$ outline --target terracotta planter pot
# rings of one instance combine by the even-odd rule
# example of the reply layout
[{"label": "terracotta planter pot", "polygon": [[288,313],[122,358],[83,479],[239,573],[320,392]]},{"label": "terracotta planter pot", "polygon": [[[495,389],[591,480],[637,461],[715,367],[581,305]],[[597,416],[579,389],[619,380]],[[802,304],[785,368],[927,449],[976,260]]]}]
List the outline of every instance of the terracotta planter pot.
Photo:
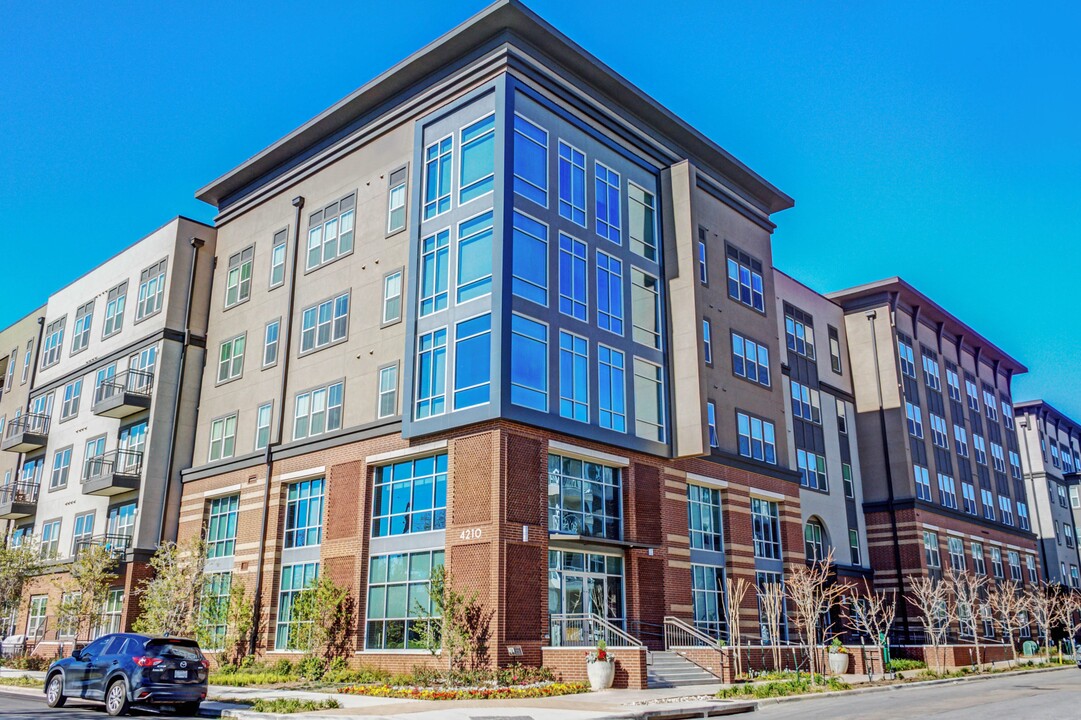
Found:
[{"label": "terracotta planter pot", "polygon": [[836,675],[841,675],[847,672],[849,664],[849,653],[834,653],[830,652],[828,655],[828,661],[831,674]]},{"label": "terracotta planter pot", "polygon": [[587,662],[587,674],[593,691],[603,690],[611,687],[614,681],[615,663],[607,661],[595,661],[593,662]]}]

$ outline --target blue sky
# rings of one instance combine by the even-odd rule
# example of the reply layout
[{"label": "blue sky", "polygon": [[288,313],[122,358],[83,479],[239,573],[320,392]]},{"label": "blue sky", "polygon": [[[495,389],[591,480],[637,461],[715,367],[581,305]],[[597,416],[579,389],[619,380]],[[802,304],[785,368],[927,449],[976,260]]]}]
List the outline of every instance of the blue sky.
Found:
[{"label": "blue sky", "polygon": [[[776,216],[775,264],[823,292],[898,273],[1032,368],[1015,386],[1016,398],[1043,396],[1081,422],[1076,281],[1081,264],[1081,95],[1080,9],[1076,3],[658,2],[604,0],[587,4],[537,0],[528,4],[568,35],[795,198],[797,206]],[[214,212],[194,199],[193,192],[487,4],[483,0],[340,3],[224,2],[74,4],[58,6],[0,0],[0,244],[3,250],[0,326],[30,312],[55,290],[179,213],[210,222]]]}]

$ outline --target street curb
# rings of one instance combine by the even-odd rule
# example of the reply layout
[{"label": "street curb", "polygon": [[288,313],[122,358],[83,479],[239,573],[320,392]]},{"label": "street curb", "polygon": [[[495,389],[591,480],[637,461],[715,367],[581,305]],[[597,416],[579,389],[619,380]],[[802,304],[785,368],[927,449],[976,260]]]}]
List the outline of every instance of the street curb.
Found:
[{"label": "street curb", "polygon": [[849,690],[807,694],[773,698],[764,698],[756,701],[759,706],[771,705],[822,698],[830,698],[887,692],[911,688],[916,688],[963,683],[973,681],[980,681],[1011,676],[1044,673],[1071,669],[1072,666],[1060,666],[1051,668],[1038,668],[980,675],[901,683],[877,687],[857,688]]},{"label": "street curb", "polygon": [[[755,712],[757,708],[754,702],[719,701],[715,703],[688,706],[688,705],[637,710],[600,716],[595,720],[657,720],[693,718],[708,718]],[[347,715],[337,714],[333,715],[309,713],[294,714],[262,713],[246,710],[223,709],[216,713],[208,708],[205,713],[201,708],[200,715],[206,717],[234,718],[238,720],[300,720],[298,719],[342,720]],[[396,716],[381,716],[367,715],[365,720],[393,720]],[[505,707],[501,710],[518,709]],[[528,708],[535,711],[539,708]]]}]

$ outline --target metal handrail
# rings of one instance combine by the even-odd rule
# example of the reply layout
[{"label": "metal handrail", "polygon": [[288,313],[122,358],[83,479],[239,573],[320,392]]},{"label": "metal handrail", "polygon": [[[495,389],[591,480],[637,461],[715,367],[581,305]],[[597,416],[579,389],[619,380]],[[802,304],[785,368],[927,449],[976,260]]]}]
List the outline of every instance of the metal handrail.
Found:
[{"label": "metal handrail", "polygon": [[132,536],[121,534],[104,534],[80,540],[75,543],[75,556],[77,557],[82,550],[94,546],[102,546],[111,551],[118,554],[125,552],[129,549],[132,543]]},{"label": "metal handrail", "polygon": [[0,487],[0,503],[23,502],[29,503],[36,502],[40,487],[39,483],[16,482]]},{"label": "metal handrail", "polygon": [[94,403],[96,404],[123,392],[150,396],[153,385],[155,375],[151,372],[129,369],[113,376],[102,380],[95,390]]},{"label": "metal handrail", "polygon": [[681,619],[673,616],[664,616],[664,630],[665,648],[669,649],[673,647],[701,647],[720,648],[722,640],[713,638]]},{"label": "metal handrail", "polygon": [[35,434],[46,435],[48,434],[50,422],[50,417],[44,414],[30,413],[26,413],[13,418],[8,423],[6,437],[10,438],[17,434],[27,432]]},{"label": "metal handrail", "polygon": [[[642,647],[643,643],[637,638],[631,635],[601,616],[591,613],[579,613],[575,614],[550,614],[550,629],[560,628],[560,632],[552,632],[552,640],[557,642],[562,646],[592,646],[603,640],[609,647]],[[578,630],[578,637],[574,640],[566,639],[571,633],[563,632],[569,628]]]},{"label": "metal handrail", "polygon": [[143,458],[143,453],[138,451],[120,450],[115,450],[87,458],[85,462],[82,483],[107,478],[114,474],[137,476],[141,474]]}]

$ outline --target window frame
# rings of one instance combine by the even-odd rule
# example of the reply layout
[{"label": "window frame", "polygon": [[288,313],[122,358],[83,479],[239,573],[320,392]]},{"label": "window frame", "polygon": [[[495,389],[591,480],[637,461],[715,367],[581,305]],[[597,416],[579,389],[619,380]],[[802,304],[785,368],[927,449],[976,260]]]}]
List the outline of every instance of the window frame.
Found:
[{"label": "window frame", "polygon": [[[133,324],[138,324],[162,312],[164,301],[165,287],[168,281],[168,258],[164,258],[140,271],[140,279],[137,296],[136,316]],[[151,311],[146,309],[151,300],[150,291],[151,285],[155,285],[154,303],[155,307]],[[144,287],[147,289],[144,297]]]}]

